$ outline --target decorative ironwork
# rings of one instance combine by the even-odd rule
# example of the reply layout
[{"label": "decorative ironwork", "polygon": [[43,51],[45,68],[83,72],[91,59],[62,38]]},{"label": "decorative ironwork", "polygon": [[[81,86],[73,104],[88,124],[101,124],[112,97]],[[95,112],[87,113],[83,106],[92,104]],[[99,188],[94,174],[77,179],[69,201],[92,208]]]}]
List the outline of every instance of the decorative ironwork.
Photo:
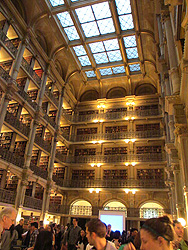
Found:
[{"label": "decorative ironwork", "polygon": [[29,196],[26,196],[25,194],[24,205],[23,203],[24,207],[26,207],[40,210],[42,209],[42,200]]},{"label": "decorative ironwork", "polygon": [[0,202],[2,202],[10,204],[15,204],[16,193],[15,192],[0,188]]},{"label": "decorative ironwork", "polygon": [[23,168],[24,164],[24,157],[22,157],[13,153],[6,149],[0,146],[0,158],[9,162],[21,168]]}]

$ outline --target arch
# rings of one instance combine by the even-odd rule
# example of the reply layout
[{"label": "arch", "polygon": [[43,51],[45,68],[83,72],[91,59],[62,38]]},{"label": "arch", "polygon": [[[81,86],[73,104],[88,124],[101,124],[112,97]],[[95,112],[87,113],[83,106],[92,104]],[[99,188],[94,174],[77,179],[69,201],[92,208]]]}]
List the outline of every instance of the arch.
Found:
[{"label": "arch", "polygon": [[141,205],[140,210],[140,218],[144,218],[146,219],[151,218],[155,218],[161,216],[163,216],[164,212],[164,207],[160,204],[158,203],[160,202],[152,201],[148,201],[142,204],[144,205]]},{"label": "arch", "polygon": [[43,49],[46,53],[48,56],[48,48],[46,40],[43,34],[38,30],[36,30],[36,38],[39,43]]},{"label": "arch", "polygon": [[80,100],[80,102],[88,101],[97,100],[99,97],[99,93],[95,90],[89,90],[85,92],[81,95]]},{"label": "arch", "polygon": [[63,72],[61,64],[59,61],[59,60],[56,59],[55,62],[55,67],[58,72],[60,75],[61,77],[63,74]]},{"label": "arch", "polygon": [[20,2],[22,1],[12,0],[12,2],[21,16],[25,21],[27,24],[27,18],[25,9],[22,3]]},{"label": "arch", "polygon": [[125,205],[121,202],[116,200],[112,200],[107,202],[103,205],[103,208],[104,210],[123,211],[125,212],[125,216],[127,217],[127,209]]},{"label": "arch", "polygon": [[143,83],[145,84],[142,84],[137,87],[136,87],[135,91],[135,95],[138,96],[145,95],[149,95],[157,93],[157,91],[155,87],[156,86],[151,85],[153,84],[147,83]]},{"label": "arch", "polygon": [[119,98],[125,97],[127,94],[126,88],[125,90],[123,87],[115,87],[111,89],[107,92],[106,98],[108,99]]},{"label": "arch", "polygon": [[73,202],[72,203],[70,206],[70,214],[73,215],[82,215],[91,216],[92,214],[92,207],[91,203],[85,200],[77,200]]}]

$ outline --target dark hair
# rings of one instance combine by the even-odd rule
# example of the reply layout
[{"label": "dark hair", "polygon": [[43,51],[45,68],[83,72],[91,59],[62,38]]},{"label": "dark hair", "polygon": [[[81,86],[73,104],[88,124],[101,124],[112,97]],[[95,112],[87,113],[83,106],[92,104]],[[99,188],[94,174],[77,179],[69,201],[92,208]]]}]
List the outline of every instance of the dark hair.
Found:
[{"label": "dark hair", "polygon": [[182,224],[177,220],[173,220],[173,226],[175,226],[177,224]]},{"label": "dark hair", "polygon": [[173,227],[172,222],[168,216],[164,216],[162,217],[149,219],[143,224],[142,229],[146,230],[147,231],[156,239],[160,236],[162,237],[169,242],[174,240],[174,231]]},{"label": "dark hair", "polygon": [[43,231],[40,232],[37,237],[36,242],[34,249],[35,250],[52,250],[52,233],[48,231],[43,230]]},{"label": "dark hair", "polygon": [[140,232],[138,232],[135,237],[134,240],[134,242],[133,242],[136,249],[140,249],[141,243]]},{"label": "dark hair", "polygon": [[136,228],[131,228],[130,230],[130,234],[131,234],[135,231],[139,232],[138,231],[138,229]]},{"label": "dark hair", "polygon": [[113,238],[115,239],[119,239],[121,235],[120,231],[116,230],[113,234]]},{"label": "dark hair", "polygon": [[37,222],[33,222],[32,221],[31,226],[33,226],[38,229],[38,223]]},{"label": "dark hair", "polygon": [[72,218],[75,219],[78,223],[78,218],[76,217]]},{"label": "dark hair", "polygon": [[10,231],[10,235],[12,238],[13,232],[15,229],[15,228],[14,224],[12,224],[9,229],[8,231]]},{"label": "dark hair", "polygon": [[95,232],[98,237],[102,238],[106,236],[106,227],[104,223],[99,219],[95,218],[97,219],[91,219],[88,223],[87,221],[86,226],[88,230],[90,233]]}]

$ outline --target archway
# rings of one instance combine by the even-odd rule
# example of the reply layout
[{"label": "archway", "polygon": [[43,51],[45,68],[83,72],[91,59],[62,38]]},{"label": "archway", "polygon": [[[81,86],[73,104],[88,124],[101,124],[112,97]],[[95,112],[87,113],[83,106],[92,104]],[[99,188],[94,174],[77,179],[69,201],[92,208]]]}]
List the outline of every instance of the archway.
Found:
[{"label": "archway", "polygon": [[70,214],[73,215],[77,216],[80,215],[91,216],[92,214],[92,207],[90,203],[88,201],[84,200],[79,200],[77,201],[72,203],[70,207]]},{"label": "archway", "polygon": [[162,216],[163,216],[164,212],[164,208],[162,206],[155,202],[148,202],[146,203],[140,207],[140,218],[146,218],[144,219],[152,218],[156,218]]}]

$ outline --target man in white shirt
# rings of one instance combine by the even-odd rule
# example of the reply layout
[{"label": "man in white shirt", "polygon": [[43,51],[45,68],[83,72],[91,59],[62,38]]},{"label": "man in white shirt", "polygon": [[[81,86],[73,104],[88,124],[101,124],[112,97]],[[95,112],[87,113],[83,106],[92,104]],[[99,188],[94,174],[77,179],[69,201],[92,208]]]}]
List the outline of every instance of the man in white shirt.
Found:
[{"label": "man in white shirt", "polygon": [[93,219],[86,223],[86,236],[88,240],[89,244],[93,246],[91,249],[102,250],[116,250],[116,248],[112,245],[111,245],[109,241],[107,241],[105,237],[106,237],[106,225],[99,219]]}]

